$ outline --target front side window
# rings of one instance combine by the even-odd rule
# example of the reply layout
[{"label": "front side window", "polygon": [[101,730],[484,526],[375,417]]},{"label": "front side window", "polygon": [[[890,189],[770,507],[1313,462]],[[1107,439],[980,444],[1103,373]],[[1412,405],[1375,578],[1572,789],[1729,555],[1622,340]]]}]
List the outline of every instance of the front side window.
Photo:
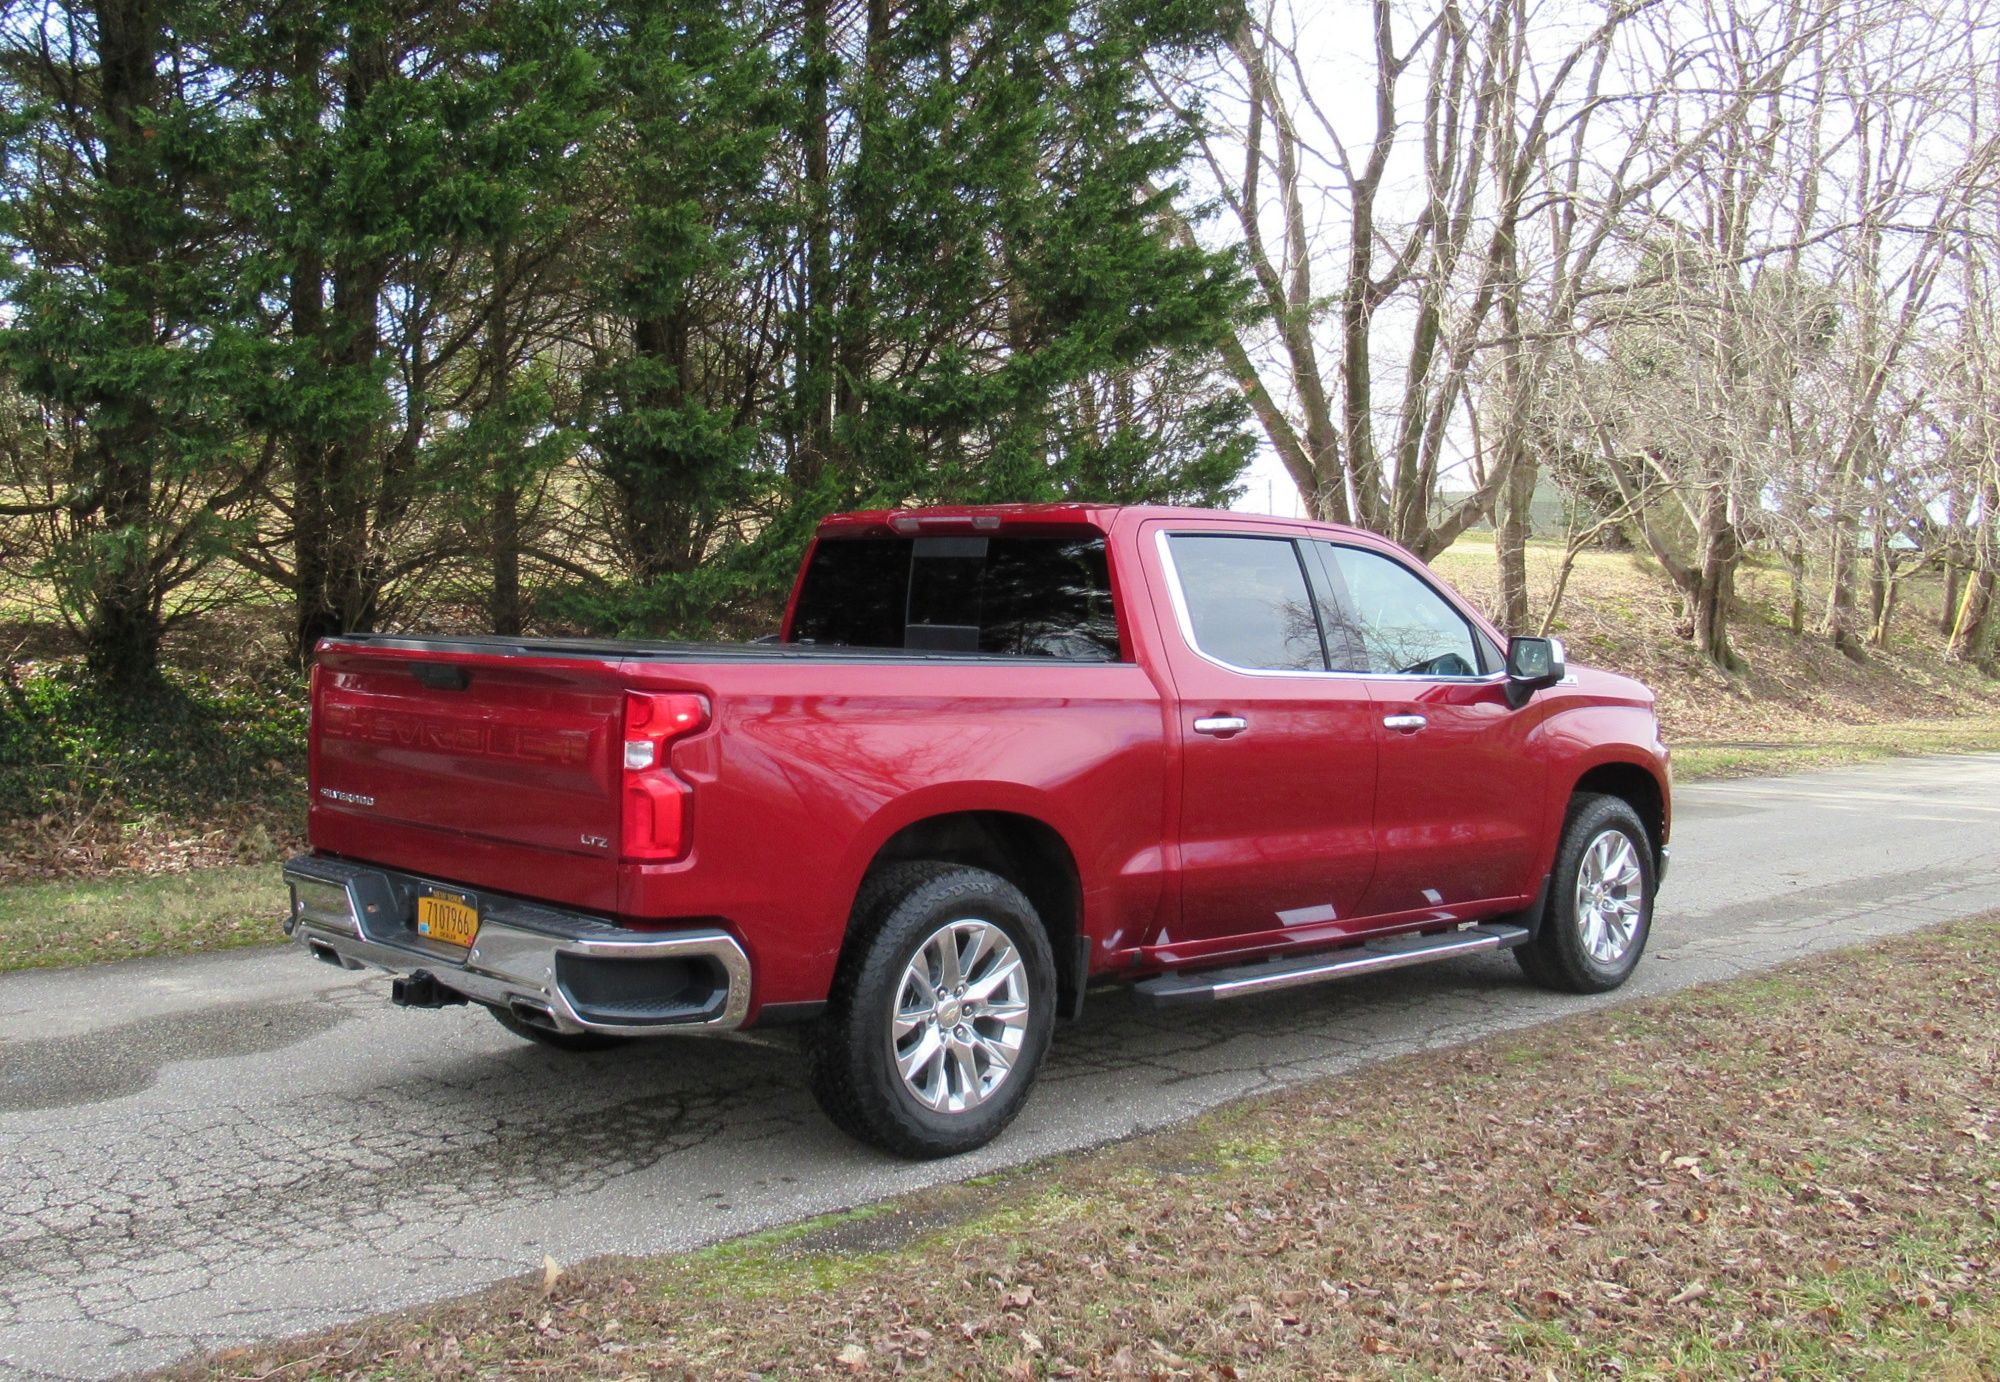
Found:
[{"label": "front side window", "polygon": [[1288,671],[1325,670],[1325,662],[1312,600],[1297,548],[1291,540],[1248,535],[1181,535],[1170,536],[1168,543],[1195,644],[1204,654],[1240,669]]},{"label": "front side window", "polygon": [[1324,542],[1320,546],[1331,591],[1321,610],[1327,622],[1327,641],[1335,669],[1383,675],[1476,676],[1481,672],[1479,649],[1471,625],[1427,583],[1397,561],[1371,551]]}]

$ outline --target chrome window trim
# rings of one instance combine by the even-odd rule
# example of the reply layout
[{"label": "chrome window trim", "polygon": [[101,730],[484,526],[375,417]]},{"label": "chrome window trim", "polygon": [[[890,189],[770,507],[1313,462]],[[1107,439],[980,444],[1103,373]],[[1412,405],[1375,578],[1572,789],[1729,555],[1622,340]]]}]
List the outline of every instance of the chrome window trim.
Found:
[{"label": "chrome window trim", "polygon": [[[1295,545],[1301,540],[1334,542],[1328,539],[1283,532],[1205,528],[1192,530],[1163,527],[1155,532],[1155,544],[1179,632],[1186,648],[1200,659],[1229,672],[1248,677],[1386,681],[1403,683],[1474,684],[1500,684],[1506,682],[1505,670],[1468,677],[1430,674],[1342,671],[1328,669],[1300,670],[1246,668],[1229,662],[1202,649],[1196,637],[1182,587],[1180,574],[1171,553],[1170,539],[1177,536],[1198,537],[1222,536],[1283,541]],[[1309,573],[1301,572],[1308,577],[1308,596],[1313,594]],[[1449,599],[1444,602],[1463,617]],[[1435,592],[1435,586],[1426,580],[1424,584]]]}]

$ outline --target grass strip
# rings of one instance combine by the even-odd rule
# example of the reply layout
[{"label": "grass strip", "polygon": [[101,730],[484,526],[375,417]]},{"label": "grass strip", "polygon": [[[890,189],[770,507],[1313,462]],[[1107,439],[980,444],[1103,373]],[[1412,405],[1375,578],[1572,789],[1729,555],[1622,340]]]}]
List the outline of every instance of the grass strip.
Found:
[{"label": "grass strip", "polygon": [[2000,715],[1977,715],[1951,719],[1894,721],[1875,724],[1829,724],[1809,735],[1777,736],[1767,740],[1675,744],[1673,761],[1676,781],[1712,780],[1753,776],[1772,776],[1903,757],[2000,750]]},{"label": "grass strip", "polygon": [[197,870],[184,873],[0,886],[0,972],[235,947],[282,940],[281,922],[288,898],[276,864],[261,864]]},{"label": "grass strip", "polygon": [[1160,1134],[661,1260],[611,1259],[301,1340],[225,1353],[175,1370],[180,1378],[653,1377],[1587,1377],[1992,1378],[2000,1367],[2000,923],[1991,917],[1797,964],[1761,976],[1571,1018],[1246,1101]]}]

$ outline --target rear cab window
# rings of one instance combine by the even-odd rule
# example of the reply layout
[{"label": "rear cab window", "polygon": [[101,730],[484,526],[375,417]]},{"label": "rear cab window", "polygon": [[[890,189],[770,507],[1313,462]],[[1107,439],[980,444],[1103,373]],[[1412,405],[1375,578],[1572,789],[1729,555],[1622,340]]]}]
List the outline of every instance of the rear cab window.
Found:
[{"label": "rear cab window", "polygon": [[1119,660],[1119,630],[1112,595],[1104,537],[1094,532],[1071,536],[982,536],[821,538],[808,564],[793,613],[791,641],[829,646],[1106,662]]}]

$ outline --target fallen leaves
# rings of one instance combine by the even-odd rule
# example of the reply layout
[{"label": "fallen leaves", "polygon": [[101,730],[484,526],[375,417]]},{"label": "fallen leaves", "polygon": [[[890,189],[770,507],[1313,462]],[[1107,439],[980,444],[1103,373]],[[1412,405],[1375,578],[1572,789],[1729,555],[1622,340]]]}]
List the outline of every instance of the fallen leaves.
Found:
[{"label": "fallen leaves", "polygon": [[[1406,1059],[1237,1107],[1215,1120],[1027,1170],[993,1188],[939,1187],[922,1204],[953,1206],[950,1231],[873,1257],[778,1252],[745,1278],[683,1259],[607,1275],[576,1267],[523,1297],[505,1329],[476,1308],[443,1317],[410,1370],[572,1378],[604,1376],[609,1365],[636,1377],[879,1376],[1196,1379],[1253,1375],[1504,1377],[1671,1374],[1696,1340],[1716,1373],[1753,1376],[1877,1367],[1950,1373],[1954,1338],[2000,1338],[2000,1288],[1995,1288],[2000,1167],[1991,1110],[2000,1106],[2000,961],[1992,925],[1807,965],[1796,983],[1744,1005],[1726,988],[1570,1020],[1533,1035],[1533,1079],[1489,1044]],[[1222,1143],[1279,1148],[1266,1165],[1217,1155]],[[1918,1040],[1923,1025],[1941,1026],[1949,1040]],[[1962,990],[1955,978],[1970,970],[1988,982]]]}]

